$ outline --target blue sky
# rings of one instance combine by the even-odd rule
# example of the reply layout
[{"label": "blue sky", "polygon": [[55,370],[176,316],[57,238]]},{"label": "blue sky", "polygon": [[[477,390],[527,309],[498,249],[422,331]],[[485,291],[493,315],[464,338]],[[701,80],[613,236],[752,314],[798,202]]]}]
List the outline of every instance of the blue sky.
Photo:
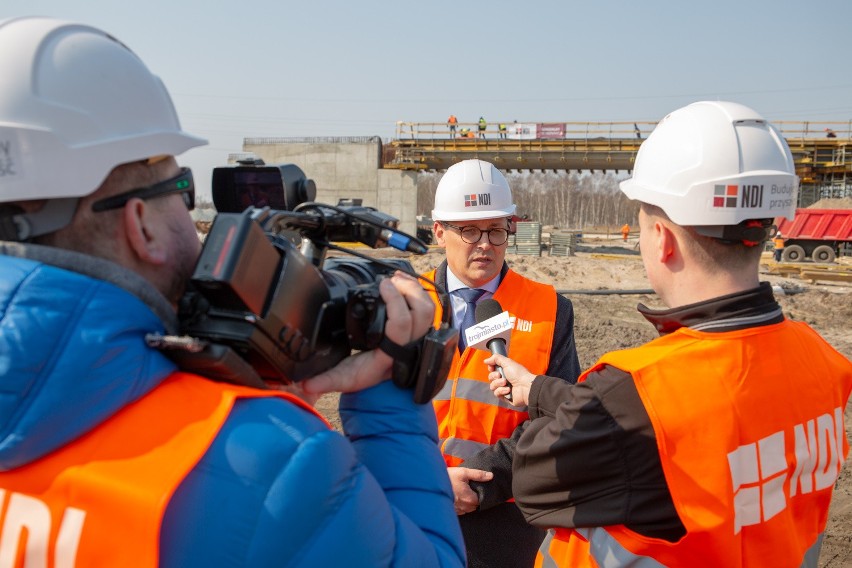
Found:
[{"label": "blue sky", "polygon": [[329,1],[324,0],[231,2],[216,0],[148,0],[130,3],[113,0],[0,0],[0,16],[47,15],[84,22],[105,29],[133,49],[164,82],[171,92],[185,130],[208,139],[211,145],[185,153],[179,161],[193,168],[200,194],[209,195],[210,170],[241,149],[244,136],[394,136],[396,121],[443,122],[451,112],[467,123],[484,116],[491,122],[656,121],[675,108],[702,99],[734,100],[752,106],[770,120],[852,121],[852,76],[849,71],[848,42],[852,3],[845,0],[719,0],[704,2],[664,0],[539,0]]}]

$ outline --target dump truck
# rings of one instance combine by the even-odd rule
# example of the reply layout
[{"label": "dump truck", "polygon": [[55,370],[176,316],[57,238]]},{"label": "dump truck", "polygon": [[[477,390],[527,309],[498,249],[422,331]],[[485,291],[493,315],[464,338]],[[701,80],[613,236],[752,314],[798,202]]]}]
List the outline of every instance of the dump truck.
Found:
[{"label": "dump truck", "polygon": [[799,208],[792,221],[780,216],[774,221],[784,242],[782,262],[800,262],[808,258],[820,263],[832,263],[839,255],[852,255],[852,209],[815,209]]}]

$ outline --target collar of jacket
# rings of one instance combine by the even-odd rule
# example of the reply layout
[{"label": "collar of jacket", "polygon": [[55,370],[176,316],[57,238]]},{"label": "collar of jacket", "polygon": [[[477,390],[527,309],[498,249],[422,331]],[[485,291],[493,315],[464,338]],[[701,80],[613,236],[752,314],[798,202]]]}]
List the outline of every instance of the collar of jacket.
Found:
[{"label": "collar of jacket", "polygon": [[68,250],[27,243],[0,241],[0,254],[9,256],[34,260],[53,266],[88,276],[111,283],[131,293],[145,303],[162,321],[167,333],[172,334],[177,333],[178,327],[177,314],[166,298],[149,282],[135,273],[108,260]]},{"label": "collar of jacket", "polygon": [[[438,267],[436,270],[435,283],[446,291],[447,288],[447,276],[448,264],[445,259]],[[500,273],[499,280],[501,283],[509,269],[508,264],[504,261]]]},{"label": "collar of jacket", "polygon": [[688,327],[705,331],[718,332],[732,331],[749,327],[779,323],[784,320],[783,312],[774,297],[771,285],[767,282],[762,282],[758,287],[748,290],[714,298],[705,301],[669,309],[652,309],[640,303],[637,307],[638,311],[663,335],[671,333],[682,327]]}]

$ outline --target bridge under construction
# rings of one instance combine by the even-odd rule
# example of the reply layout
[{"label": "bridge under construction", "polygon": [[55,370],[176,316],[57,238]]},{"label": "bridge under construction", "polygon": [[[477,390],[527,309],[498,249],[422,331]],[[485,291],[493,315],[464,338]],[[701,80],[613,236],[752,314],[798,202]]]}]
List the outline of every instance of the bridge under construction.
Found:
[{"label": "bridge under construction", "polygon": [[[245,138],[242,153],[229,156],[231,164],[244,157],[256,156],[268,163],[296,163],[316,182],[318,201],[335,204],[341,199],[361,199],[364,205],[375,207],[401,220],[400,228],[412,235],[416,229],[418,176],[423,171],[442,171],[463,159],[478,158],[492,162],[503,171],[617,172],[626,174],[632,170],[638,148],[656,124],[646,122],[510,123],[502,133],[492,124],[480,135],[474,124],[464,139],[460,137],[465,125],[460,123],[452,134],[444,123],[399,123],[394,139],[384,140],[376,136],[328,138]],[[802,180],[797,206],[805,207],[821,199],[852,197],[852,123],[773,122],[786,138],[794,156],[797,173]]]},{"label": "bridge under construction", "polygon": [[[421,171],[441,171],[464,159],[477,158],[489,161],[504,171],[575,171],[630,172],[640,145],[654,127],[655,123],[631,122],[509,123],[501,130],[497,124],[490,124],[480,133],[477,123],[457,124],[454,133],[445,123],[420,123],[398,122],[395,138],[384,145],[382,152],[382,168]],[[793,155],[797,174],[801,179],[800,206],[824,198],[852,197],[852,122],[782,122],[772,122],[785,137]]]}]

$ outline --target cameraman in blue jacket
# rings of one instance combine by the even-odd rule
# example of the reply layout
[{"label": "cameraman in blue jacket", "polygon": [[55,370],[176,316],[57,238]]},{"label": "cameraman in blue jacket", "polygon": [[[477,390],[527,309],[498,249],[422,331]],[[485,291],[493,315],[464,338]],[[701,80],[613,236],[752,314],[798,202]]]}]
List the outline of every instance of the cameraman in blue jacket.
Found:
[{"label": "cameraman in blue jacket", "polygon": [[[346,436],[333,431],[309,404],[286,392],[226,384],[183,371],[146,341],[146,335],[177,333],[176,308],[201,248],[189,211],[195,202],[191,171],[178,167],[174,157],[206,142],[182,131],[166,88],[126,46],[97,28],[46,18],[19,18],[0,22],[0,283],[0,557],[31,565],[80,566],[461,566],[465,557],[446,470],[437,447],[434,411],[389,381],[392,359],[379,349],[360,353],[300,385],[305,393],[342,392],[340,411]],[[380,292],[387,308],[386,338],[401,346],[422,336],[433,323],[433,303],[414,279],[399,274],[381,283]]]}]

